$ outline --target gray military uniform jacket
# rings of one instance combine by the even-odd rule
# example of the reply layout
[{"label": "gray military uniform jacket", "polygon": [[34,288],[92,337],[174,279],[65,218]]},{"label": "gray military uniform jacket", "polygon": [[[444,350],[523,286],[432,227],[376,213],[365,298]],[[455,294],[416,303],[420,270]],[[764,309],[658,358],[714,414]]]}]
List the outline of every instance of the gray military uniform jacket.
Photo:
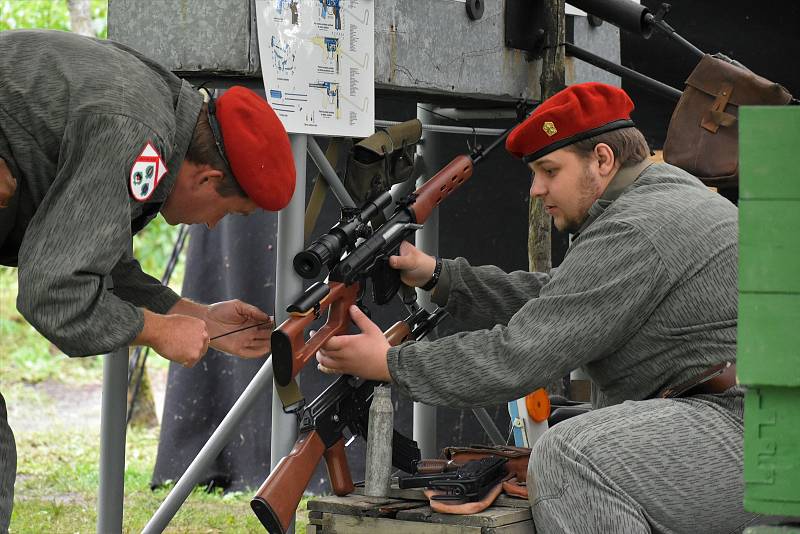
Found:
[{"label": "gray military uniform jacket", "polygon": [[[134,51],[116,43],[90,39],[63,32],[33,31],[9,31],[0,33],[0,158],[4,159],[19,184],[8,208],[0,210],[0,265],[18,265],[19,291],[17,306],[27,320],[68,355],[101,354],[132,342],[144,326],[141,306],[163,314],[180,298],[144,272],[129,252],[133,235],[155,216],[168,195],[187,150],[203,100],[190,85]],[[149,141],[168,169],[146,202],[135,201],[128,186],[132,166]],[[103,278],[112,273],[115,294],[103,290]]]},{"label": "gray military uniform jacket", "polygon": [[608,190],[623,186],[616,199],[601,198],[591,207],[589,219],[571,245],[562,264],[548,274],[519,271],[508,274],[493,266],[472,267],[462,258],[445,261],[442,278],[432,298],[471,330],[434,341],[409,343],[388,350],[389,370],[396,384],[415,400],[436,405],[462,406],[489,405],[518,398],[582,366],[596,385],[595,405],[599,407],[651,397],[664,387],[687,381],[716,363],[735,360],[737,315],[737,209],[733,204],[704,187],[696,178],[668,164],[653,164],[623,184],[626,172],[618,173]]}]

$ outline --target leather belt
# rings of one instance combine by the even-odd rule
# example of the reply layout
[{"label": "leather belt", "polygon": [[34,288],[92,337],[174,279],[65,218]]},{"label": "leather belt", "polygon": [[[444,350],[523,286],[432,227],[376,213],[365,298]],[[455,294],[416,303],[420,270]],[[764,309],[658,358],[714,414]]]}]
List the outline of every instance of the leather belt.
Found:
[{"label": "leather belt", "polygon": [[710,368],[691,380],[682,383],[662,390],[657,395],[658,398],[668,398],[685,397],[698,394],[717,394],[722,393],[727,390],[736,385],[736,367],[735,363],[729,362],[724,362]]}]

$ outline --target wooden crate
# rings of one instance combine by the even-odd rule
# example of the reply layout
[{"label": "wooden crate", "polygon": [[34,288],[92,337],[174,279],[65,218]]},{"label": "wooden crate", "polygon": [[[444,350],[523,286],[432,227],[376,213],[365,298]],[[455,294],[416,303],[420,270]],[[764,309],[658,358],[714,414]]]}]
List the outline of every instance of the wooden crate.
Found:
[{"label": "wooden crate", "polygon": [[360,534],[373,533],[410,534],[531,534],[535,532],[527,500],[500,496],[493,506],[478,514],[468,515],[441,514],[432,511],[421,490],[400,490],[394,487],[387,498],[368,497],[361,494],[363,490],[359,487],[355,493],[344,497],[328,496],[308,501],[308,534],[331,534],[335,533]]}]

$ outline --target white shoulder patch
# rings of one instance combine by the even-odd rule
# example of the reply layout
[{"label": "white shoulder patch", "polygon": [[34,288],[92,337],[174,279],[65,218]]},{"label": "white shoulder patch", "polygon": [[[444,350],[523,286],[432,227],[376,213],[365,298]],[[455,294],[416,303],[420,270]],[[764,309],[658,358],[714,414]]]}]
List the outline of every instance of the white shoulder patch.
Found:
[{"label": "white shoulder patch", "polygon": [[132,197],[136,200],[142,202],[148,200],[163,176],[167,171],[166,166],[157,151],[149,140],[134,162],[130,171],[129,182],[129,186]]}]

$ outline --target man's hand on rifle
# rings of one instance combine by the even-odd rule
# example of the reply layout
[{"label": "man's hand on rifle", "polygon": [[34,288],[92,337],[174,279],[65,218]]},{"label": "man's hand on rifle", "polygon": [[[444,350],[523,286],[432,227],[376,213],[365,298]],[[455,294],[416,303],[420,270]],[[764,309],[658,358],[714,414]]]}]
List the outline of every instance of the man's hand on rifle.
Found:
[{"label": "man's hand on rifle", "polygon": [[420,287],[426,284],[432,278],[436,265],[436,259],[433,257],[421,251],[409,242],[405,241],[400,245],[400,255],[389,257],[389,265],[393,268],[401,271],[401,279],[406,285],[414,287]]},{"label": "man's hand on rifle", "polygon": [[350,307],[349,311],[354,324],[361,330],[361,334],[334,336],[328,340],[317,354],[318,363],[329,371],[337,373],[354,375],[369,380],[376,380],[386,382],[391,382],[391,376],[388,369],[387,354],[390,345],[380,328],[365,315],[356,305]]}]

